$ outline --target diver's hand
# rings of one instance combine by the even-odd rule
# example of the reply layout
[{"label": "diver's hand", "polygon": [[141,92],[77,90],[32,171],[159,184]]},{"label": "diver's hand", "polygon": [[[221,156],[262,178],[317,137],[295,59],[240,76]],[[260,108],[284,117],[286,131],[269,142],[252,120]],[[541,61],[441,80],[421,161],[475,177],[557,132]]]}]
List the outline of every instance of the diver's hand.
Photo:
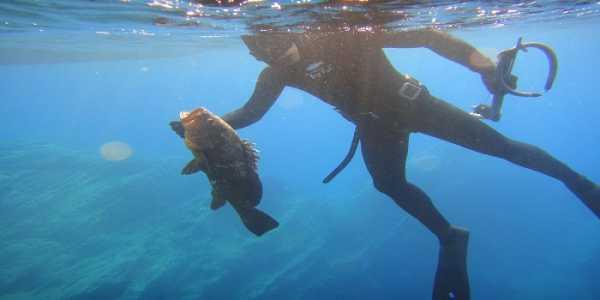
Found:
[{"label": "diver's hand", "polygon": [[[506,90],[499,77],[498,77],[495,66],[494,68],[481,73],[481,77],[484,84],[487,90],[492,94],[505,94]],[[507,82],[509,87],[515,89],[518,78],[517,76],[510,74],[509,82]]]},{"label": "diver's hand", "polygon": [[169,123],[169,124],[174,132],[182,138],[184,138],[184,128],[180,121],[173,121]]}]

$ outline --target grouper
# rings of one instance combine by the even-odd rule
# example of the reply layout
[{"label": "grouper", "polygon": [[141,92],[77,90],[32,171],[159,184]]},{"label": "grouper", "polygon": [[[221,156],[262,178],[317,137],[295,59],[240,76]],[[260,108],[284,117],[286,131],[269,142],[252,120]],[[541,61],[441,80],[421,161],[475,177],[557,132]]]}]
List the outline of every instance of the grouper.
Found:
[{"label": "grouper", "polygon": [[201,171],[206,174],[212,187],[212,200],[210,207],[214,210],[221,208],[228,202],[235,210],[248,230],[258,236],[262,235],[278,226],[278,222],[266,213],[256,208],[262,197],[262,184],[257,172],[258,155],[254,145],[246,140],[242,140],[233,128],[218,116],[203,108],[198,108],[191,112],[180,112],[180,122],[172,122],[171,126],[177,134],[183,137],[186,146],[192,153],[194,157],[181,171],[184,176]]}]

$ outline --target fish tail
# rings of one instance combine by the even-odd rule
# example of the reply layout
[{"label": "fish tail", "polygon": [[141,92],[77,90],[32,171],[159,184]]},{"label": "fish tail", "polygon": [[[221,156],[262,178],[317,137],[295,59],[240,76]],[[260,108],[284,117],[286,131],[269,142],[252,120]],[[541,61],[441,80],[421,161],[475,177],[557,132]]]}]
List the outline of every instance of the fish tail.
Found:
[{"label": "fish tail", "polygon": [[241,219],[246,228],[253,233],[258,236],[260,236],[269,231],[279,226],[278,222],[266,213],[260,210],[253,207],[240,207],[236,205],[234,207]]}]

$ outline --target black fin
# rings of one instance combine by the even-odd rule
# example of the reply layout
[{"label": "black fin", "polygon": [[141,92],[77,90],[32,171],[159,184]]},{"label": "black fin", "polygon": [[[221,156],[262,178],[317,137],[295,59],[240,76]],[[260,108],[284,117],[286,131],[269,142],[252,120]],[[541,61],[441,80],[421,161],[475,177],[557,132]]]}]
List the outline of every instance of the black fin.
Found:
[{"label": "black fin", "polygon": [[242,140],[242,146],[246,155],[246,159],[248,163],[248,164],[252,169],[256,171],[257,169],[257,162],[259,158],[258,151],[255,147],[255,144],[247,140]]},{"label": "black fin", "polygon": [[434,281],[433,299],[449,299],[470,300],[470,288],[466,261],[469,235],[468,231],[454,227],[452,227],[452,232],[446,240],[441,242],[439,255],[438,264]]},{"label": "black fin", "polygon": [[185,130],[181,122],[177,121],[173,121],[169,123],[169,124],[174,132],[179,136],[182,138],[184,138],[185,134]]},{"label": "black fin", "polygon": [[182,169],[181,174],[184,175],[189,175],[197,172],[200,171],[206,172],[206,167],[201,159],[196,158],[192,160]]},{"label": "black fin", "polygon": [[239,215],[243,223],[247,229],[256,235],[260,236],[269,231],[275,228],[279,225],[277,221],[270,216],[264,212],[255,208],[237,207],[239,206],[233,205]]},{"label": "black fin", "polygon": [[359,141],[359,131],[358,127],[356,127],[354,133],[350,148],[346,156],[343,160],[323,181],[323,183],[327,183],[329,182],[338,174],[345,168],[352,159],[357,149],[357,148]]}]

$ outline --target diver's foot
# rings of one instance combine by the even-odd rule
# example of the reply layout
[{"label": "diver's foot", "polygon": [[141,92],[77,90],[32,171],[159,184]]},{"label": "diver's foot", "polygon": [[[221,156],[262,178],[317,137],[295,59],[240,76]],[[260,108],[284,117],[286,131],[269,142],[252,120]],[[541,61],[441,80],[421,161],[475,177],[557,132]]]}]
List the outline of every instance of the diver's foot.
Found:
[{"label": "diver's foot", "polygon": [[470,290],[466,262],[469,234],[467,230],[454,227],[451,227],[449,237],[442,242],[440,248],[438,264],[434,283],[433,300],[447,300],[451,299],[462,300],[466,300],[470,299]]},{"label": "diver's foot", "polygon": [[584,177],[580,177],[575,183],[567,184],[567,186],[600,220],[600,187]]}]

